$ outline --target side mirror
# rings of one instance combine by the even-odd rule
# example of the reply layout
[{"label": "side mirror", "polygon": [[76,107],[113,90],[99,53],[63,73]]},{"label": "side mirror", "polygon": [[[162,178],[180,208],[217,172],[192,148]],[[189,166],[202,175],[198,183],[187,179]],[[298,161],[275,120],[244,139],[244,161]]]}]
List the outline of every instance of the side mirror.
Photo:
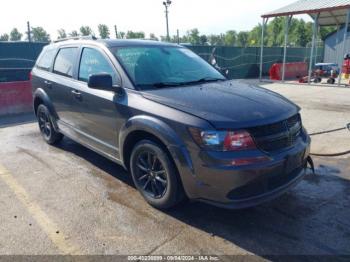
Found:
[{"label": "side mirror", "polygon": [[116,89],[113,87],[113,83],[112,76],[108,74],[104,73],[99,73],[101,74],[94,74],[89,76],[88,83],[88,87],[91,88],[100,90],[113,91]]}]

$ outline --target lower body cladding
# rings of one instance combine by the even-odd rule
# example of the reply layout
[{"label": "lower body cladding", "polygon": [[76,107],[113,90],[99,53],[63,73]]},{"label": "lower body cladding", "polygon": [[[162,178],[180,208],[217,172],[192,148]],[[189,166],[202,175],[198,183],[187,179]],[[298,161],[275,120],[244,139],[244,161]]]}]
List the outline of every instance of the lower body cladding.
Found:
[{"label": "lower body cladding", "polygon": [[208,203],[217,206],[230,209],[236,209],[245,208],[257,205],[277,197],[285,192],[300,181],[306,173],[307,161],[310,150],[310,138],[305,139],[307,140],[299,139],[293,147],[272,154],[264,153],[260,150],[245,152],[210,152],[200,151],[195,157],[192,152],[193,173],[190,176],[194,179],[188,179],[189,171],[185,174],[180,171],[185,191],[190,199],[194,199]]}]

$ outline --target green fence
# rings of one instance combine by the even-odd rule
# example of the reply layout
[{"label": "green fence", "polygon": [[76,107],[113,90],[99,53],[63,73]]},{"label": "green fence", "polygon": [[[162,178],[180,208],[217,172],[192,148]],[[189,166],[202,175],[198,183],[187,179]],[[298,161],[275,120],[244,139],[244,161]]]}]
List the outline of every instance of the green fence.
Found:
[{"label": "green fence", "polygon": [[0,82],[23,81],[28,79],[29,73],[33,66],[42,49],[47,43],[40,43],[18,42],[0,42]]},{"label": "green fence", "polygon": [[[214,56],[219,68],[228,69],[228,78],[232,79],[247,78],[256,78],[259,76],[260,58],[260,47],[251,47],[245,48],[221,46],[216,47],[210,46],[187,46],[193,51],[210,63]],[[263,75],[267,77],[270,67],[275,63],[281,63],[283,59],[284,48],[280,47],[264,47],[263,71]],[[287,62],[305,62],[309,63],[310,55],[310,48],[287,48]],[[319,48],[315,54],[313,59],[317,62],[322,62],[324,53],[323,49]]]},{"label": "green fence", "polygon": [[[256,47],[241,48],[237,47],[217,46],[218,47],[208,46],[187,46],[193,51],[209,62],[210,62],[214,56],[218,66],[229,71],[228,78],[232,79],[243,78],[255,78],[259,77],[260,48]],[[47,43],[10,42],[9,42],[0,42],[0,82],[11,81],[19,81],[28,79],[28,75],[42,49]],[[269,68],[275,63],[282,62],[283,58],[283,47],[274,47],[272,48],[264,48],[263,75],[268,75]],[[288,48],[287,55],[287,62],[309,62],[310,48]],[[317,54],[317,62],[323,61],[324,49],[318,49]]]}]

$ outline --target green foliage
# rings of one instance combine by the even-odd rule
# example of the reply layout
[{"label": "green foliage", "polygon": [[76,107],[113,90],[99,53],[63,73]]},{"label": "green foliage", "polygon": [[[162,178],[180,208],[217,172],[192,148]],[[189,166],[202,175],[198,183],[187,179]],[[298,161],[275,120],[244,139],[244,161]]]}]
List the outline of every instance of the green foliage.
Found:
[{"label": "green foliage", "polygon": [[238,33],[237,38],[237,45],[241,47],[246,47],[248,46],[249,32],[242,31]]},{"label": "green foliage", "polygon": [[67,38],[67,35],[65,30],[64,29],[60,29],[56,32],[58,32],[58,39],[62,39]]},{"label": "green foliage", "polygon": [[140,31],[141,32],[127,31],[126,36],[127,39],[144,39],[145,37],[145,33]]},{"label": "green foliage", "polygon": [[87,36],[94,35],[93,31],[92,30],[89,26],[81,26],[80,28],[80,32],[82,36]]},{"label": "green foliage", "polygon": [[159,40],[154,33],[150,33],[150,34],[149,38],[153,40],[158,41]]},{"label": "green foliage", "polygon": [[9,36],[6,32],[5,34],[0,35],[0,41],[9,41]]},{"label": "green foliage", "polygon": [[69,37],[75,37],[79,36],[79,35],[78,31],[74,30],[69,33]]},{"label": "green foliage", "polygon": [[230,31],[227,31],[224,37],[224,44],[227,46],[234,46],[236,44],[237,40],[237,32],[233,30],[228,30]]},{"label": "green foliage", "polygon": [[10,33],[10,40],[13,41],[20,41],[23,35],[23,34],[19,32],[17,28],[14,28]]},{"label": "green foliage", "polygon": [[102,39],[106,39],[110,38],[110,32],[108,26],[104,24],[99,24],[98,27],[99,34]]},{"label": "green foliage", "polygon": [[49,42],[50,40],[50,35],[41,27],[32,27],[31,29],[32,41],[37,42]]}]

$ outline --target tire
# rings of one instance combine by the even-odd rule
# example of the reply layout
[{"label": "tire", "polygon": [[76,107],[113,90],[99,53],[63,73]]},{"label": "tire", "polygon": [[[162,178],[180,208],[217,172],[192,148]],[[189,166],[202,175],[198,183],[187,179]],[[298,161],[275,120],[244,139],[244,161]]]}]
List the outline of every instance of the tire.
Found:
[{"label": "tire", "polygon": [[152,206],[158,209],[168,209],[175,206],[185,198],[185,196],[179,176],[176,167],[163,148],[158,144],[149,140],[143,140],[136,144],[131,154],[130,165],[131,174],[136,187],[147,202]]},{"label": "tire", "polygon": [[45,105],[41,104],[40,104],[37,110],[37,117],[39,128],[40,131],[44,139],[48,144],[52,145],[57,143],[61,141],[63,137],[63,135],[57,132],[56,131],[53,125],[51,115],[48,109]]}]

